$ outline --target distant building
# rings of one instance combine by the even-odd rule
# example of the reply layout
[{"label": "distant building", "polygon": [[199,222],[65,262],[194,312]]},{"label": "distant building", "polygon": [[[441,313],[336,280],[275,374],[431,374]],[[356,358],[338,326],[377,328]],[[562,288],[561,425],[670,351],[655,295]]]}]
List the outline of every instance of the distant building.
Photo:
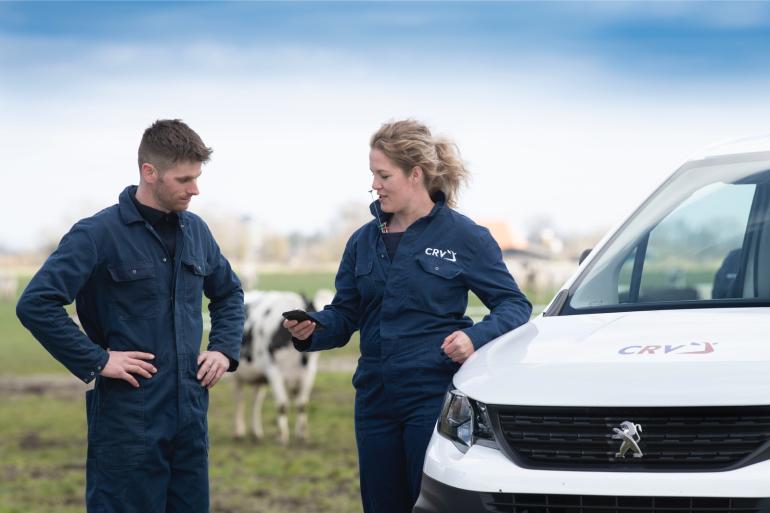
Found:
[{"label": "distant building", "polygon": [[577,268],[577,261],[562,256],[563,245],[552,229],[543,229],[539,240],[532,242],[522,235],[512,230],[507,222],[502,220],[491,220],[478,223],[488,228],[502,250],[504,262],[520,286],[529,293],[550,294],[556,291],[574,272]]},{"label": "distant building", "polygon": [[507,221],[496,219],[498,220],[483,220],[477,224],[487,228],[500,247],[504,252],[508,250],[523,250],[529,247],[529,241],[521,233],[513,231]]}]

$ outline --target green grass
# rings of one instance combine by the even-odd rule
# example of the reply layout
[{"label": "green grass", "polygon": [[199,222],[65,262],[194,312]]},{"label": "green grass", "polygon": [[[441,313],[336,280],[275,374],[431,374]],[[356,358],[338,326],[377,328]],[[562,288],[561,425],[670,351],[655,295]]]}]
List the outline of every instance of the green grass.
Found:
[{"label": "green grass", "polygon": [[44,511],[72,512],[82,511],[85,461],[85,416],[82,401],[70,401],[54,400],[38,396],[4,397],[0,405],[0,432],[4,433],[0,441],[0,477],[0,513]]},{"label": "green grass", "polygon": [[350,383],[350,376],[344,373],[320,373],[310,410],[311,440],[307,443],[292,443],[291,452],[275,443],[278,434],[273,405],[269,401],[265,408],[266,441],[257,446],[250,442],[237,442],[232,439],[233,421],[233,403],[229,396],[229,385],[212,402],[209,415],[212,448],[210,466],[214,511],[250,512],[265,511],[351,512],[360,511],[357,458],[353,428],[353,389]]},{"label": "green grass", "polygon": [[[21,324],[16,317],[15,308],[16,301],[7,301],[0,301],[0,350],[4,356],[3,361],[3,368],[0,375],[35,374],[59,373],[67,372],[65,368],[50,356],[47,352],[31,335]],[[19,296],[30,279],[20,280],[18,294]],[[74,311],[74,307],[69,307],[68,310]]]},{"label": "green grass", "polygon": [[257,281],[257,288],[261,290],[289,290],[299,292],[304,294],[311,299],[314,293],[319,289],[324,288],[334,290],[334,273],[302,272],[304,273],[282,273],[260,274]]},{"label": "green grass", "polygon": [[[210,477],[213,512],[243,513],[350,512],[360,511],[357,460],[353,430],[353,391],[349,376],[343,373],[320,373],[318,378],[310,413],[311,440],[305,444],[292,440],[290,450],[277,444],[277,429],[273,404],[268,399],[264,411],[266,439],[259,444],[249,440],[237,442],[233,437],[233,407],[231,382],[222,382],[212,390],[209,417],[211,449],[210,454]],[[74,513],[84,511],[86,431],[83,399],[58,399],[46,396],[21,395],[4,398],[0,405],[0,493],[0,513]]]}]

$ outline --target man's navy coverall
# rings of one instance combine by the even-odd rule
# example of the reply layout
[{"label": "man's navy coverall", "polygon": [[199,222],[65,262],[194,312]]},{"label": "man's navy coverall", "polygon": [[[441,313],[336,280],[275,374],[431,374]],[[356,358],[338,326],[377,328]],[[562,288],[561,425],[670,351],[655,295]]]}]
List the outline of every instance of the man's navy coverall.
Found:
[{"label": "man's navy coverall", "polygon": [[[439,196],[430,214],[418,220],[404,232],[393,259],[389,258],[376,219],[353,233],[347,244],[336,278],[336,294],[331,306],[310,315],[324,326],[305,341],[294,340],[296,349],[315,351],[346,345],[354,331],[360,329],[360,359],[352,381],[356,389],[355,414],[362,497],[365,513],[409,513],[419,494],[425,452],[452,376],[459,367],[440,348],[445,337],[457,330],[465,331],[477,349],[498,336],[528,321],[532,306],[520,291],[502,260],[501,250],[487,229],[477,225],[468,218],[444,206],[443,196]],[[490,310],[490,314],[477,324],[465,315],[469,290],[474,292]],[[374,216],[380,204],[374,202],[371,208]]]},{"label": "man's navy coverall", "polygon": [[[16,308],[20,320],[55,358],[86,383],[96,378],[95,388],[87,393],[88,443],[86,500],[89,513],[209,512],[207,411],[209,394],[196,379],[197,362],[202,334],[202,292],[210,299],[211,327],[208,349],[223,353],[231,360],[231,372],[237,366],[244,319],[243,294],[239,281],[221,252],[205,223],[193,213],[179,212],[175,255],[169,255],[159,235],[138,211],[130,197],[131,186],[120,194],[119,203],[76,223],[28,285]],[[141,386],[137,390],[125,381],[99,376],[108,359],[108,351],[140,351],[154,354],[157,373],[148,379],[135,375]],[[63,306],[74,301],[85,334],[70,320]]]}]

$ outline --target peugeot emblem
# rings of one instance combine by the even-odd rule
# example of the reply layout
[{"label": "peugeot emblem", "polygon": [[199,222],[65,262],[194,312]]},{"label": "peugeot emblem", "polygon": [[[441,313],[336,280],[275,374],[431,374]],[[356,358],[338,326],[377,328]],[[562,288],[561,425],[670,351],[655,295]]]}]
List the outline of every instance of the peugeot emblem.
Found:
[{"label": "peugeot emblem", "polygon": [[630,450],[633,451],[633,458],[640,458],[644,455],[638,444],[641,439],[642,426],[629,421],[623,421],[620,425],[620,427],[613,428],[614,433],[611,439],[622,440],[619,450],[615,455],[616,458],[625,458],[626,453]]}]

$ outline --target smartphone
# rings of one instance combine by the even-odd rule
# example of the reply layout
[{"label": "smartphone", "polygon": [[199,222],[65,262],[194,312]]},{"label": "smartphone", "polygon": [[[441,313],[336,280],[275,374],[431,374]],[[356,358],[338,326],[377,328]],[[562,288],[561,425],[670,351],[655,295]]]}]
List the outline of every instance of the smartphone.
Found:
[{"label": "smartphone", "polygon": [[324,328],[322,324],[308,315],[305,311],[301,310],[290,310],[292,311],[283,312],[282,316],[288,320],[299,321],[299,322],[306,321],[310,321],[316,324],[316,329],[320,330]]}]

